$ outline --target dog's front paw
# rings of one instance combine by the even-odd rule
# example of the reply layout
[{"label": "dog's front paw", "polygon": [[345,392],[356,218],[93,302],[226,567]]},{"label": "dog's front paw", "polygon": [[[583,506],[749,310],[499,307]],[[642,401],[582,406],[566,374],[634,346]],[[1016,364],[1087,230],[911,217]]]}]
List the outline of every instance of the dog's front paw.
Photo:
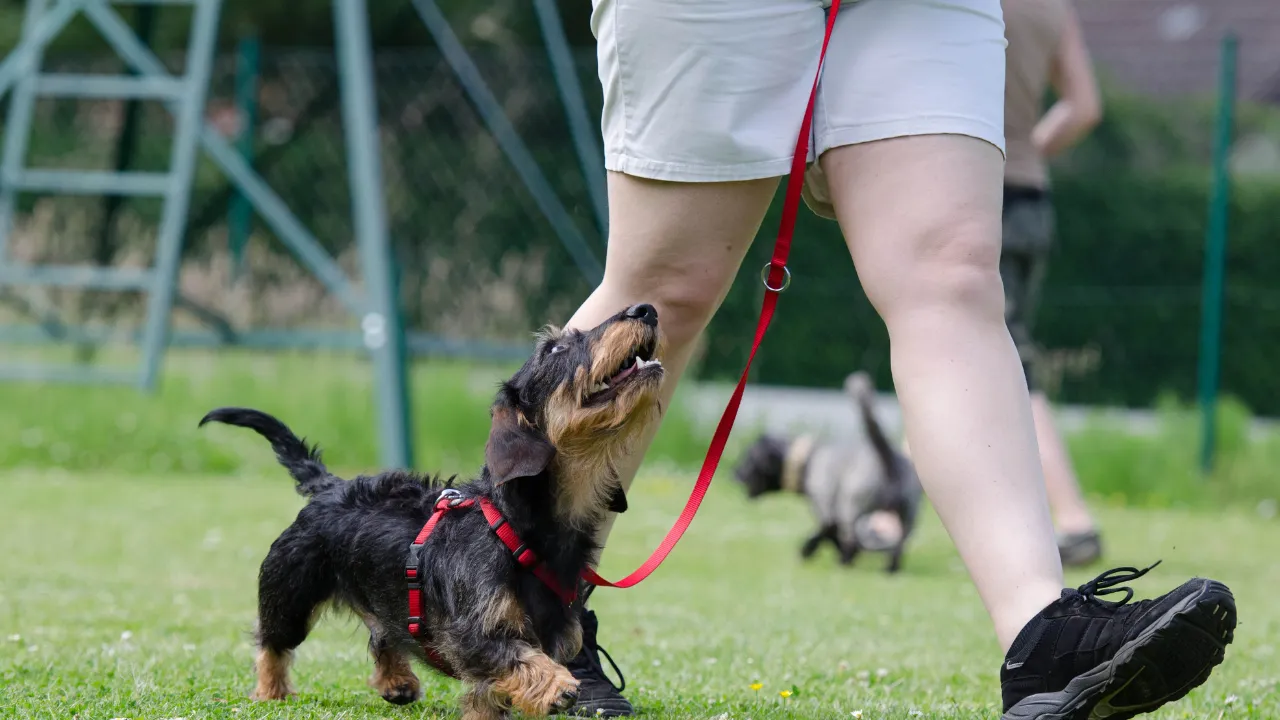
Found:
[{"label": "dog's front paw", "polygon": [[572,709],[577,702],[579,695],[579,688],[576,681],[572,688],[563,689],[558,699],[552,706],[549,712],[553,714],[560,714],[565,713]]},{"label": "dog's front paw", "polygon": [[422,695],[422,690],[416,682],[410,683],[406,682],[387,688],[383,688],[380,693],[384,700],[395,705],[408,705],[408,703],[414,702]]},{"label": "dog's front paw", "polygon": [[495,687],[511,699],[511,705],[525,715],[540,717],[570,708],[576,703],[579,692],[579,681],[563,666],[540,653],[525,659],[514,673],[495,683]]},{"label": "dog's front paw", "polygon": [[402,671],[402,672],[382,674],[377,672],[369,682],[379,693],[382,698],[388,702],[397,705],[406,705],[414,702],[421,697],[421,687],[418,678],[411,672]]}]

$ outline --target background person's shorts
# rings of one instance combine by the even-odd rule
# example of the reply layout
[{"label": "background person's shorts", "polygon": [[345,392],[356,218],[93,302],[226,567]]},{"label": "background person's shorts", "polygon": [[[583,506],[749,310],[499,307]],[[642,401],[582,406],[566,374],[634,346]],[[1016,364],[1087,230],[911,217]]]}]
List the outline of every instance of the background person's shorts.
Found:
[{"label": "background person's shorts", "polygon": [[[604,93],[602,124],[607,169],[649,179],[690,182],[738,181],[787,175],[819,56],[829,0],[595,0],[591,26],[598,42],[598,69]],[[902,136],[929,134],[963,134],[984,140],[1003,150],[1005,42],[1001,0],[844,0],[832,36],[817,98],[809,156],[810,162],[832,147]],[[822,216],[834,217],[823,178],[815,162],[807,177],[805,201]]]},{"label": "background person's shorts", "polygon": [[1035,361],[1039,350],[1032,336],[1032,324],[1046,270],[1046,264],[1053,244],[1055,220],[1050,196],[1045,190],[1005,186],[1002,219],[1002,248],[999,267],[1005,294],[1005,319],[1012,338],[1018,350],[1029,385],[1036,389]]}]

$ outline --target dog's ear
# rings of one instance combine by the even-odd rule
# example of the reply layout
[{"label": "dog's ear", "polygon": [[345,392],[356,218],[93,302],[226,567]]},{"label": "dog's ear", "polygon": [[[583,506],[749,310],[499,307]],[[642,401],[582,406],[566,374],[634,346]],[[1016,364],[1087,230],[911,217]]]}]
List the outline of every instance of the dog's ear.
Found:
[{"label": "dog's ear", "polygon": [[518,411],[512,408],[500,406],[493,410],[491,430],[485,449],[485,462],[491,476],[499,486],[517,478],[536,476],[547,468],[555,454],[555,449],[548,438],[526,421]]},{"label": "dog's ear", "polygon": [[616,513],[623,513],[627,511],[628,507],[627,499],[623,488],[619,485],[614,488],[611,493],[607,510],[611,512]]}]

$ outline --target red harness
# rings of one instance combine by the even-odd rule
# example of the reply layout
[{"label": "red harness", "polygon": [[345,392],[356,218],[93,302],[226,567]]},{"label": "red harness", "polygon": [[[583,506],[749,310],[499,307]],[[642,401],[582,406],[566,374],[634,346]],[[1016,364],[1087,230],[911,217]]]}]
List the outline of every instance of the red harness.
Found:
[{"label": "red harness", "polygon": [[[418,552],[426,542],[442,517],[449,511],[466,508],[478,505],[492,531],[510,551],[519,565],[530,570],[568,605],[578,597],[576,588],[566,589],[550,571],[521,540],[502,514],[487,498],[464,498],[453,488],[442,491],[433,512],[410,546],[405,568],[405,577],[408,588],[409,616],[407,626],[410,635],[422,641],[425,634],[422,619],[423,610],[421,578],[418,567]],[[426,652],[429,659],[436,668],[448,675],[454,676],[454,672],[433,648],[427,647]],[[583,572],[583,577],[588,578],[589,568]]]},{"label": "red harness", "polygon": [[[804,180],[816,90],[826,52],[842,0],[832,0],[819,59],[819,65],[800,127],[785,196],[781,221],[772,258],[760,273],[766,290],[752,346],[744,370],[719,422],[693,490],[681,515],[655,551],[637,570],[616,583],[606,580],[588,566],[582,572],[582,577],[592,585],[625,588],[632,587],[648,577],[668,556],[691,523],[709,487],[733,426],[744,391],[751,365],[774,314],[779,294],[789,286],[791,278],[787,263]],[[421,588],[416,564],[417,552],[446,511],[476,504],[475,499],[463,499],[453,491],[446,491],[435,506],[435,511],[411,546],[405,574],[409,587],[409,632],[417,638],[421,633]],[[531,551],[522,544],[515,532],[487,499],[479,498],[479,504],[491,527],[523,567],[529,568],[568,604],[576,598],[576,591],[568,591],[561,587]],[[427,654],[435,665],[447,674],[454,675],[435,651],[428,647]]]}]

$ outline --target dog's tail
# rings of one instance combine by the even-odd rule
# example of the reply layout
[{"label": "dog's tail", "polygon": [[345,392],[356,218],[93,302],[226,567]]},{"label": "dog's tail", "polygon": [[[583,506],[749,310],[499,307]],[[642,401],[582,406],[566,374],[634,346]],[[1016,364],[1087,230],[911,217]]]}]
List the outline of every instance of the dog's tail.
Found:
[{"label": "dog's tail", "polygon": [[874,411],[873,403],[875,395],[874,388],[869,376],[863,372],[858,372],[849,376],[845,384],[846,390],[856,399],[868,436],[890,479],[896,482],[901,478],[895,450],[880,425]]},{"label": "dog's tail", "polygon": [[299,438],[282,422],[267,413],[247,408],[228,407],[213,410],[200,420],[200,428],[210,421],[252,429],[270,442],[278,460],[296,481],[298,494],[311,496],[342,481],[329,472],[322,462],[318,447],[309,447],[305,441]]}]

